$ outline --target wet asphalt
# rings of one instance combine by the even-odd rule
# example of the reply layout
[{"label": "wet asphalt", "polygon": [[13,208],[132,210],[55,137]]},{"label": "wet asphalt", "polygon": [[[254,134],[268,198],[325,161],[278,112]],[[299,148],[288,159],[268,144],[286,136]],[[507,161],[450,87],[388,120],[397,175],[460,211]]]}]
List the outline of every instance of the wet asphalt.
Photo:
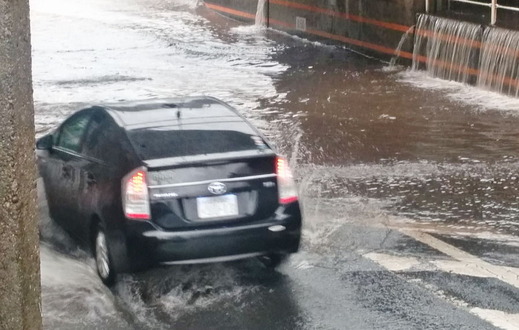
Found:
[{"label": "wet asphalt", "polygon": [[[389,68],[385,63],[359,55],[341,47],[321,44],[230,20],[190,0],[98,1],[71,3],[60,0],[31,0],[36,127],[39,136],[52,129],[69,113],[86,105],[125,100],[202,94],[219,97],[238,108],[288,156],[298,180],[305,219],[302,249],[276,271],[269,271],[257,260],[220,264],[166,267],[121,277],[114,289],[105,288],[97,278],[92,261],[49,217],[40,185],[40,218],[44,328],[50,329],[514,329],[519,328],[519,285],[506,274],[519,272],[518,205],[517,193],[519,144],[517,134],[519,101],[464,86],[442,82],[403,68]],[[423,232],[426,239],[416,239]]]}]

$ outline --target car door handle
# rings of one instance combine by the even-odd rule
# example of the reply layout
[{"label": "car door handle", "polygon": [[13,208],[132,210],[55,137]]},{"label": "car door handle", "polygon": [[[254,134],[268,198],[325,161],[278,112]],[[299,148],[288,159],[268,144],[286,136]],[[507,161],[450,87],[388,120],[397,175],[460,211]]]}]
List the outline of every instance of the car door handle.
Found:
[{"label": "car door handle", "polygon": [[89,186],[97,183],[97,182],[94,175],[90,172],[87,172],[86,177],[86,182],[88,186],[89,184]]}]

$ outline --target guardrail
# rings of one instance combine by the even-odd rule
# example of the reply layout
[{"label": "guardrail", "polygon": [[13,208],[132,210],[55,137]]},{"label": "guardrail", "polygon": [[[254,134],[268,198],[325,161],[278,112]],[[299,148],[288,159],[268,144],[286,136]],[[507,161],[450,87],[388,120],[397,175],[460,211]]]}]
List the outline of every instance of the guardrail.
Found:
[{"label": "guardrail", "polygon": [[[479,6],[489,7],[491,12],[491,19],[490,24],[495,25],[497,18],[497,13],[498,9],[502,9],[512,11],[519,12],[519,3],[517,7],[512,6],[500,5],[497,0],[491,0],[488,2],[482,2],[470,0],[448,0],[449,6],[451,2],[459,2]],[[430,13],[431,3],[430,5],[431,0],[425,0],[425,7],[426,13]]]}]

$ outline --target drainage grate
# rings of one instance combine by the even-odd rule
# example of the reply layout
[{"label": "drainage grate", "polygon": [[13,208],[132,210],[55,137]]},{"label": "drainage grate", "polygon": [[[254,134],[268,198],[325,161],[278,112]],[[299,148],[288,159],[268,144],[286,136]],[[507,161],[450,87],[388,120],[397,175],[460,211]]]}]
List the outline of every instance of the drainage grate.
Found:
[{"label": "drainage grate", "polygon": [[302,17],[296,17],[296,29],[300,31],[306,31],[306,18]]}]

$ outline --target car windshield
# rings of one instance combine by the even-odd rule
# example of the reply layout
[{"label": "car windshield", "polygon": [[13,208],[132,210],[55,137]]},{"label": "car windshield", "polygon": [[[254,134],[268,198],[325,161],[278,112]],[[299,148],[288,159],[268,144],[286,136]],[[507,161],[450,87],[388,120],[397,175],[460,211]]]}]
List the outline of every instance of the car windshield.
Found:
[{"label": "car windshield", "polygon": [[202,129],[198,127],[190,129],[180,129],[177,127],[168,128],[151,128],[129,131],[128,135],[136,151],[143,160],[163,158],[190,156],[217,153],[222,153],[251,150],[256,150],[265,146],[263,142],[253,131],[247,132],[233,130],[213,129]]}]

